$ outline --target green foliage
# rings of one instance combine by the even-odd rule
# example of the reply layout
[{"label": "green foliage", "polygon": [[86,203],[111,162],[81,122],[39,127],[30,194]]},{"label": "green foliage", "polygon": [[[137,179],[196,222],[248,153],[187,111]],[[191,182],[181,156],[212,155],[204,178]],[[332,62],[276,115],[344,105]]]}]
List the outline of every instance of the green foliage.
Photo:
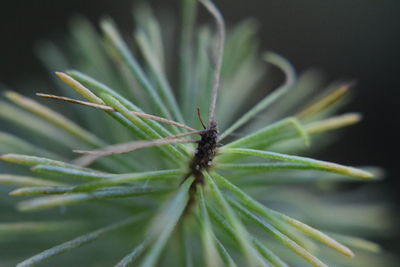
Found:
[{"label": "green foliage", "polygon": [[[136,27],[133,35],[135,43],[126,42],[111,19],[102,20],[100,34],[82,17],[72,23],[72,43],[75,55],[59,51],[53,44],[41,45],[39,53],[49,70],[75,68],[56,75],[64,84],[58,83],[60,94],[85,100],[83,108],[71,103],[63,103],[52,109],[47,107],[51,100],[34,100],[10,91],[3,92],[6,100],[0,102],[0,118],[16,129],[15,134],[0,132],[1,196],[0,209],[3,213],[0,224],[0,265],[39,266],[308,266],[387,266],[394,263],[376,244],[363,238],[371,236],[370,228],[382,233],[391,231],[386,206],[370,206],[365,202],[365,209],[345,211],[341,192],[335,189],[340,183],[375,181],[382,175],[377,167],[356,168],[297,155],[308,149],[313,152],[324,146],[332,137],[329,132],[359,122],[360,114],[351,113],[338,116],[334,114],[347,100],[350,83],[319,86],[316,73],[303,73],[298,78],[292,65],[281,56],[271,52],[260,55],[255,34],[255,25],[251,20],[242,23],[227,32],[216,116],[221,132],[219,140],[223,141],[210,168],[203,171],[204,181],[200,182],[193,175],[184,180],[197,145],[188,136],[200,133],[192,130],[200,128],[196,107],[204,114],[213,96],[215,55],[210,55],[209,48],[222,41],[211,26],[196,25],[197,0],[183,0],[180,32],[167,37],[164,30],[172,26],[159,20],[148,5],[144,5],[135,11]],[[266,66],[280,69],[287,78],[282,85],[255,103],[251,96],[255,89],[259,89]],[[116,149],[112,144],[124,144],[129,141],[148,141],[144,150],[98,158],[71,152],[92,152],[103,148]],[[177,47],[177,59],[170,59],[168,47]],[[327,87],[309,103],[313,91],[322,87]],[[338,218],[328,223],[324,218],[329,214]],[[204,5],[212,10],[212,2],[201,0]],[[170,136],[183,135],[180,143]],[[324,195],[333,192],[335,197],[327,200]],[[66,115],[60,113],[64,109],[74,110]],[[235,138],[234,133],[242,133],[241,138]],[[13,197],[24,197],[16,203]],[[66,252],[67,257],[54,257]],[[361,211],[371,209],[372,215]],[[352,195],[347,203],[354,202]],[[356,222],[357,229],[349,222]]]}]

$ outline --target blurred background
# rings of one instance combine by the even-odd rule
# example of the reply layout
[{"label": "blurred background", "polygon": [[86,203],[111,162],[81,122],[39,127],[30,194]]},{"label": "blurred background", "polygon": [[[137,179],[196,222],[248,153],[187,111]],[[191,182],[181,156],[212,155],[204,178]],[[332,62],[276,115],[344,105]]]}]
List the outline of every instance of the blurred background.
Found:
[{"label": "blurred background", "polygon": [[[400,96],[399,68],[400,56],[400,0],[330,0],[326,1],[316,0],[269,0],[249,0],[243,1],[215,0],[222,10],[228,24],[234,24],[248,17],[254,17],[259,23],[260,45],[263,50],[272,50],[282,54],[292,62],[298,71],[314,67],[324,72],[328,82],[337,79],[351,79],[357,81],[353,102],[344,110],[360,112],[364,115],[364,120],[358,125],[348,128],[338,144],[321,151],[320,158],[350,165],[366,165],[371,164],[382,166],[387,172],[387,179],[378,186],[383,188],[388,199],[394,203],[400,203],[398,192],[400,185],[397,168],[399,157],[399,134],[400,124],[398,108]],[[131,8],[136,0],[58,1],[47,0],[37,1],[15,1],[3,1],[0,13],[0,81],[8,87],[20,91],[27,90],[31,91],[45,85],[49,77],[35,54],[35,46],[39,40],[54,40],[61,44],[68,34],[69,19],[78,14],[84,15],[96,24],[102,16],[109,15],[113,17],[124,32],[132,32],[133,22]],[[157,9],[167,8],[177,16],[179,0],[150,0],[151,5]]]}]

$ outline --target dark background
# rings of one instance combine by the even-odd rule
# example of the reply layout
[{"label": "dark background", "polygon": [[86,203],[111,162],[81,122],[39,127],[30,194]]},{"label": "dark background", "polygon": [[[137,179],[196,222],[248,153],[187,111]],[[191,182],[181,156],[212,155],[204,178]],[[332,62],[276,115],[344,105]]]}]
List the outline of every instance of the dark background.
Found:
[{"label": "dark background", "polygon": [[[400,0],[269,0],[250,0],[243,1],[221,0],[215,1],[221,8],[229,25],[248,17],[255,17],[260,23],[260,33],[263,48],[279,52],[289,59],[299,71],[311,67],[317,67],[327,74],[328,79],[341,78],[354,78],[359,82],[353,103],[346,110],[364,113],[363,123],[348,129],[339,144],[324,151],[322,158],[348,164],[361,165],[374,164],[384,167],[388,173],[384,186],[393,201],[399,203],[397,191],[400,187],[400,178],[397,173],[399,136],[397,129],[399,125],[398,112],[400,90],[398,64],[400,60]],[[49,0],[35,1],[3,1],[0,13],[0,81],[18,91],[25,79],[49,79],[34,52],[34,44],[39,40],[47,39],[60,40],[68,31],[68,21],[73,15],[83,14],[96,23],[102,15],[110,15],[118,22],[119,26],[126,26],[125,31],[133,30],[131,10],[134,0],[60,1]],[[178,0],[160,1],[151,1],[157,9],[168,5],[172,11],[178,8]]]}]

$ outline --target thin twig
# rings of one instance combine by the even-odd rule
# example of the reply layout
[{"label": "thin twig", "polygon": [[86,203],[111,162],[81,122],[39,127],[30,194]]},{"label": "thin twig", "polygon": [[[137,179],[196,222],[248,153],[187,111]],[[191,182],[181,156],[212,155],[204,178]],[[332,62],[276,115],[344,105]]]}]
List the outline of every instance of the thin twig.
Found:
[{"label": "thin twig", "polygon": [[[67,97],[59,96],[48,94],[37,93],[36,95],[40,97],[58,100],[64,101],[89,107],[92,107],[98,109],[104,110],[106,111],[117,112],[115,109],[109,106],[105,105],[97,104],[85,101],[78,100]],[[173,125],[184,129],[192,131],[196,131],[197,130],[186,125],[170,120],[164,118],[149,114],[132,111],[129,111],[133,114],[139,117],[148,119],[171,125]]]},{"label": "thin twig", "polygon": [[108,146],[98,150],[75,150],[72,152],[83,154],[87,154],[74,160],[74,163],[81,166],[86,166],[90,164],[96,160],[102,157],[112,155],[126,153],[134,151],[139,149],[156,146],[165,145],[175,144],[190,143],[197,143],[197,140],[183,140],[177,139],[188,135],[201,134],[203,131],[195,131],[181,134],[167,137],[159,139],[147,141],[136,141],[125,143]]},{"label": "thin twig", "polygon": [[216,122],[216,105],[218,93],[218,90],[220,86],[220,80],[222,63],[223,59],[225,38],[225,24],[222,16],[217,7],[209,0],[199,0],[211,14],[214,18],[216,22],[217,30],[217,44],[215,56],[216,56],[215,64],[213,85],[211,97],[211,101],[209,111],[209,125]]}]

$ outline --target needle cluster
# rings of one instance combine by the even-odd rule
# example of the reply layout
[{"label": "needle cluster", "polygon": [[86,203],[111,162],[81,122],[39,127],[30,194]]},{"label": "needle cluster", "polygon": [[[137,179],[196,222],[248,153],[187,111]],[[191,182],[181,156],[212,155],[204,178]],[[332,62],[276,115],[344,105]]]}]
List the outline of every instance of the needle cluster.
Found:
[{"label": "needle cluster", "polygon": [[[33,99],[5,89],[0,105],[0,119],[7,122],[7,128],[0,130],[0,213],[0,260],[8,266],[42,266],[48,262],[49,266],[83,266],[280,266],[388,266],[395,263],[382,252],[379,245],[367,240],[374,231],[381,233],[391,229],[387,206],[355,201],[356,197],[364,193],[371,199],[372,192],[341,193],[337,186],[347,182],[370,183],[377,181],[383,175],[379,168],[368,166],[354,167],[303,156],[305,150],[309,155],[332,142],[332,132],[361,121],[359,113],[336,114],[348,100],[352,82],[324,84],[314,70],[297,75],[291,64],[284,57],[272,52],[260,53],[257,45],[256,28],[253,21],[244,22],[225,33],[225,24],[221,14],[210,0],[182,0],[182,16],[179,35],[172,34],[169,23],[160,22],[147,4],[137,8],[134,49],[124,39],[111,19],[104,19],[101,24],[101,35],[86,19],[76,19],[72,26],[74,52],[66,53],[50,42],[40,47],[40,57],[51,72],[61,69],[80,69],[56,73],[57,82],[49,93],[40,93]],[[267,66],[279,69],[285,77],[284,82],[260,99],[251,98],[255,90],[265,90],[263,80]],[[205,6],[214,21],[209,25],[197,25],[196,10]],[[209,110],[206,125],[196,110]],[[171,62],[179,62],[178,72],[170,71]],[[177,47],[177,53],[172,53],[165,47]],[[177,54],[179,59],[170,59],[172,54]],[[79,249],[89,243],[94,243],[85,249]],[[56,257],[65,252],[67,257]],[[252,105],[243,102],[248,98]]]}]

